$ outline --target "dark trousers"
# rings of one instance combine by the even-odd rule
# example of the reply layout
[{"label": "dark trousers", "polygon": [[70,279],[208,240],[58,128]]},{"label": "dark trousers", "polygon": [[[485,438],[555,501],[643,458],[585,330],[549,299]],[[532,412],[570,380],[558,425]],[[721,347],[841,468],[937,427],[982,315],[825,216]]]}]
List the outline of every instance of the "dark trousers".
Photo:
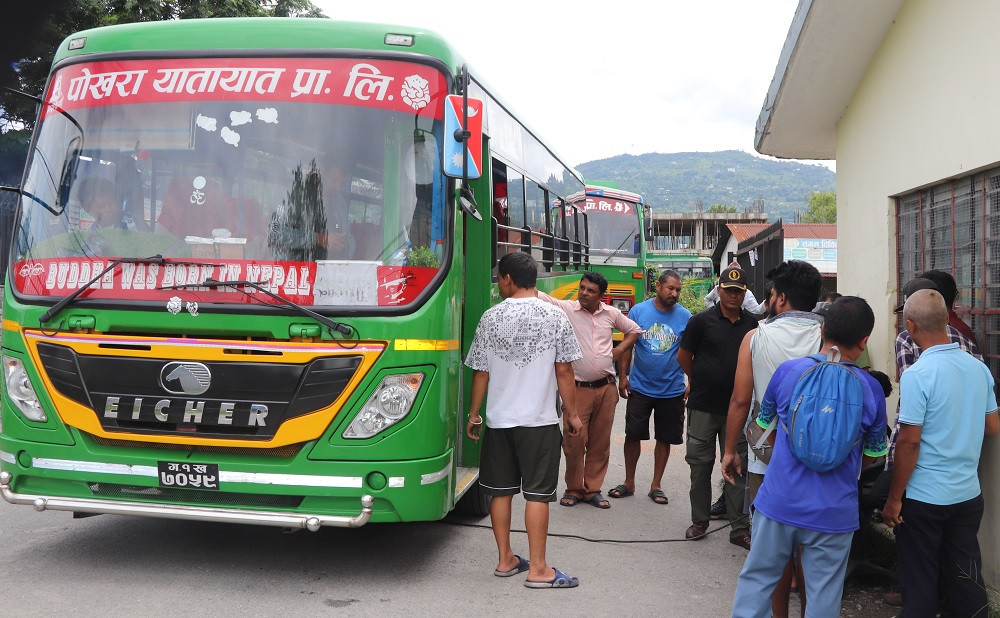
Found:
[{"label": "dark trousers", "polygon": [[938,607],[938,586],[939,574],[945,582],[952,610],[958,617],[988,616],[987,594],[981,571],[982,561],[977,536],[984,510],[984,501],[981,495],[971,500],[951,505],[934,505],[906,498],[902,502],[901,514],[903,521],[897,532],[897,545],[899,580],[904,604],[902,614],[903,618],[933,617]]}]

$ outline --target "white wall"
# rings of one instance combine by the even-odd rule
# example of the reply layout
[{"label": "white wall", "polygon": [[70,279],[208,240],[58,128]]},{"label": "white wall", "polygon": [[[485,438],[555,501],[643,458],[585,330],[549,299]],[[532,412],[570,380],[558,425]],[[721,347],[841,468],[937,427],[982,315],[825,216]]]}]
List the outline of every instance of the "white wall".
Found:
[{"label": "white wall", "polygon": [[[987,0],[940,1],[932,0],[907,0],[862,78],[837,128],[837,178],[839,257],[839,292],[864,296],[876,311],[876,328],[870,341],[873,366],[894,375],[893,341],[895,336],[896,269],[894,205],[893,196],[1000,162],[1000,124],[995,117],[1000,96],[996,59],[1000,57],[1000,38],[995,25],[1000,22],[1000,3]],[[1000,589],[1000,439],[987,437],[980,471],[987,508],[980,537],[987,583]]]},{"label": "white wall", "polygon": [[721,271],[725,269],[732,260],[736,253],[738,248],[738,241],[734,236],[730,235],[724,250],[720,259],[720,263],[716,265],[717,267],[717,272],[721,274]]}]

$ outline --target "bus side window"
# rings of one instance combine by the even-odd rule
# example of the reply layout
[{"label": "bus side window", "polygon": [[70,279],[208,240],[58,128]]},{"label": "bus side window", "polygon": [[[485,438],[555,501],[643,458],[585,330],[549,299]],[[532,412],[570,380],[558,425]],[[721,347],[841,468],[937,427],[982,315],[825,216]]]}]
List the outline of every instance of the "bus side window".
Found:
[{"label": "bus side window", "polygon": [[574,208],[572,214],[572,218],[567,222],[568,224],[572,250],[572,262],[575,269],[579,270],[582,265],[582,241],[586,233],[580,229],[583,221],[582,213]]},{"label": "bus side window", "polygon": [[508,224],[507,212],[508,208],[506,165],[496,159],[492,159],[492,184],[493,188],[492,217],[496,223],[496,241],[497,245],[495,253],[497,259],[507,253],[506,246],[509,237],[507,228]]},{"label": "bus side window", "polygon": [[525,183],[526,227],[530,229],[526,243],[532,256],[538,263],[539,272],[543,274],[547,269],[544,263],[544,255],[542,240],[547,233],[545,211],[545,197],[544,192],[538,184],[531,180],[526,179]]},{"label": "bus side window", "polygon": [[564,205],[558,209],[556,216],[556,232],[555,230],[557,254],[556,261],[561,264],[564,270],[567,270],[570,262],[570,250],[567,232],[567,219],[566,214],[569,207]]},{"label": "bus side window", "polygon": [[522,250],[527,250],[527,235],[522,231],[525,227],[525,211],[524,180],[521,174],[508,168],[507,181],[507,205],[508,233],[508,245],[506,253]]}]

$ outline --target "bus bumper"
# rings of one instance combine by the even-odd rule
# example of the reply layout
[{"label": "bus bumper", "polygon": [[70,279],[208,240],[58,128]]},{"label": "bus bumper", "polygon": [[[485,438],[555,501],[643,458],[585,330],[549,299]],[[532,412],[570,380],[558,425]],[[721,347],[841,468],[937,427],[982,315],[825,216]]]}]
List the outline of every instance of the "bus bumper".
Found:
[{"label": "bus bumper", "polygon": [[372,513],[373,497],[366,494],[360,498],[361,512],[353,517],[343,516],[315,515],[219,508],[120,501],[109,501],[81,498],[69,498],[15,493],[10,486],[12,476],[8,471],[0,472],[0,495],[9,503],[17,505],[32,505],[36,511],[54,510],[98,514],[116,514],[187,520],[266,525],[294,529],[305,529],[316,531],[325,526],[356,528],[364,525],[370,520]]},{"label": "bus bumper", "polygon": [[71,446],[32,443],[0,437],[0,494],[9,504],[32,505],[38,510],[56,510],[92,514],[106,513],[207,521],[243,523],[312,530],[325,526],[358,527],[369,523],[438,520],[448,514],[459,494],[452,449],[431,458],[388,461],[337,461],[305,459],[306,452],[293,460],[264,460],[235,455],[185,454],[179,460],[196,464],[218,464],[218,490],[180,489],[159,484],[157,461],[178,461],[178,453],[151,449],[109,448],[97,453],[83,445]]}]

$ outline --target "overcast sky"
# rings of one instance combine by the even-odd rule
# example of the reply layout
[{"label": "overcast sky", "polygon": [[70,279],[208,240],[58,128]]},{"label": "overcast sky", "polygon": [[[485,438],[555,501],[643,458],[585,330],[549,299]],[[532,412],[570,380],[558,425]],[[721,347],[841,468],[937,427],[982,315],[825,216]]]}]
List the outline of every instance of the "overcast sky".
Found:
[{"label": "overcast sky", "polygon": [[352,3],[341,0],[312,0],[331,18],[418,26],[444,35],[497,95],[571,165],[628,153],[740,150],[754,154],[754,129],[798,0],[574,0],[505,0],[498,2],[444,2],[440,0],[373,0]]}]

